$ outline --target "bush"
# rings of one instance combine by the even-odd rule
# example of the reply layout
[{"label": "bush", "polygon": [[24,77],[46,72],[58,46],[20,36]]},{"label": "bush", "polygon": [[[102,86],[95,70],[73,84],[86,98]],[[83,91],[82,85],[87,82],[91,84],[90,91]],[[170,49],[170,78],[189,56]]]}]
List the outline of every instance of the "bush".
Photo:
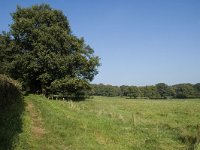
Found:
[{"label": "bush", "polygon": [[17,81],[10,78],[5,75],[0,75],[0,107],[4,107],[14,103],[18,101],[19,99],[20,101],[21,95],[21,88],[22,88],[21,84]]}]

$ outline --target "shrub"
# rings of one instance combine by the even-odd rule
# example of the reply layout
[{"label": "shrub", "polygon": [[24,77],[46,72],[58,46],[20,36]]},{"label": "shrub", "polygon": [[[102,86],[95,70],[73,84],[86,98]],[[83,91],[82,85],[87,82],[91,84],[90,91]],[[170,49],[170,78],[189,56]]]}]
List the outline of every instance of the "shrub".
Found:
[{"label": "shrub", "polygon": [[0,73],[0,107],[4,107],[14,103],[18,101],[19,99],[20,101],[21,93],[21,88],[22,88],[21,84],[17,81],[10,78],[5,75],[1,75]]}]

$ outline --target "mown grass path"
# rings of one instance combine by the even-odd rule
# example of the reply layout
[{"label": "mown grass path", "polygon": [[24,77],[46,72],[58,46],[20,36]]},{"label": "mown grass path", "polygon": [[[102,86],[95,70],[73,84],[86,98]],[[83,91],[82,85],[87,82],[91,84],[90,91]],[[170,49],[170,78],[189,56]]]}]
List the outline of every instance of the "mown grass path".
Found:
[{"label": "mown grass path", "polygon": [[140,150],[153,150],[157,149],[162,150],[183,150],[188,149],[192,150],[200,148],[199,144],[200,130],[199,126],[200,122],[200,100],[173,100],[169,101],[153,100],[128,100],[124,98],[120,98],[94,97],[94,99],[89,99],[85,101],[78,102],[50,100],[44,97],[36,95],[30,95],[25,97],[26,109],[23,121],[23,131],[19,137],[19,143],[17,143],[17,149],[28,149],[69,150],[88,150],[92,149],[119,150],[131,149]]},{"label": "mown grass path", "polygon": [[40,110],[33,104],[33,99],[32,99],[29,97],[25,97],[25,112],[23,118],[23,131],[19,136],[19,140],[17,144],[16,142],[16,148],[17,150],[26,149],[40,149],[45,150],[47,149],[44,139],[46,132]]},{"label": "mown grass path", "polygon": [[33,136],[34,137],[36,138],[34,139],[40,140],[42,139],[45,133],[45,131],[42,120],[41,116],[38,109],[37,111],[34,105],[31,100],[27,102],[28,106],[27,104],[27,109],[29,113],[31,120],[31,132]]}]

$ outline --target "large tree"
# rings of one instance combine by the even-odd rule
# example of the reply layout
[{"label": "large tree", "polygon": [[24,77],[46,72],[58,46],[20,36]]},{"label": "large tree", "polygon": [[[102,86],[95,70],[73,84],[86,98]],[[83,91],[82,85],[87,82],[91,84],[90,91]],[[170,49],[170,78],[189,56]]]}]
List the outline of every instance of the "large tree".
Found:
[{"label": "large tree", "polygon": [[156,87],[154,86],[145,86],[143,89],[144,94],[143,92],[144,97],[153,98],[161,98],[160,94],[158,92]]},{"label": "large tree", "polygon": [[175,90],[176,94],[176,98],[194,98],[195,96],[195,90],[193,86],[194,85],[187,83],[189,84],[178,84],[173,86],[173,87]]},{"label": "large tree", "polygon": [[[78,38],[72,34],[69,23],[66,16],[61,11],[53,9],[48,5],[44,4],[40,5],[36,5],[28,8],[17,7],[17,11],[12,14],[13,22],[11,25],[11,29],[8,34],[2,34],[0,41],[1,44],[0,49],[1,53],[0,57],[6,55],[5,59],[1,63],[5,62],[10,63],[0,70],[6,71],[10,76],[23,82],[25,89],[33,92],[37,92],[45,94],[53,93],[72,94],[82,93],[82,91],[88,90],[90,86],[89,82],[93,80],[94,76],[98,73],[97,68],[99,65],[99,58],[93,54],[94,52],[92,48],[84,42],[84,38]],[[7,56],[7,50],[9,53],[10,57]]]},{"label": "large tree", "polygon": [[129,96],[131,98],[136,98],[140,96],[141,94],[141,93],[138,87],[134,86],[129,86],[128,88],[128,92],[127,96]]},{"label": "large tree", "polygon": [[199,98],[200,98],[200,83],[196,83],[198,84],[193,85],[195,92],[195,96]]},{"label": "large tree", "polygon": [[157,90],[161,97],[162,98],[172,97],[171,98],[175,95],[175,92],[172,87],[171,87],[164,83],[160,83],[156,84],[156,86]]}]

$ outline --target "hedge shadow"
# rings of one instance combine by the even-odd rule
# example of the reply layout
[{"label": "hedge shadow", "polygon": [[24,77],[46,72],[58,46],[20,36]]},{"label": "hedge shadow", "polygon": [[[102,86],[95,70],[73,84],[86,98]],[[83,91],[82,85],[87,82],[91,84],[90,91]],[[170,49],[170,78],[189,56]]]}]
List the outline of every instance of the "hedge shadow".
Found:
[{"label": "hedge shadow", "polygon": [[9,78],[4,75],[0,75],[0,149],[5,150],[15,149],[14,148],[15,144],[18,140],[18,136],[22,131],[22,116],[24,109],[24,105],[23,98],[21,94],[20,84],[16,81]]}]

